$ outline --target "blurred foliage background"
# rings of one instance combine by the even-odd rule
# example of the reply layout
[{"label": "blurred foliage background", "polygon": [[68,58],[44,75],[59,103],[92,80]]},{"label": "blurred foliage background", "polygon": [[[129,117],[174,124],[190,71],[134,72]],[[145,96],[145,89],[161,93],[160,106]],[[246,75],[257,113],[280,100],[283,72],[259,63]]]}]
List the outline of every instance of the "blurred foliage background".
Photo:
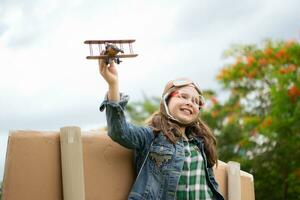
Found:
[{"label": "blurred foliage background", "polygon": [[[289,200],[300,200],[300,75],[300,46],[297,40],[285,41],[277,41],[267,40],[258,45],[234,45],[223,54],[228,62],[218,73],[216,79],[229,94],[228,98],[222,102],[218,100],[218,94],[210,90],[204,91],[206,99],[206,108],[202,111],[201,116],[215,133],[218,141],[218,147],[219,159],[225,162],[232,161],[240,162],[242,170],[252,173],[254,177],[256,199]],[[144,94],[144,100],[137,102],[133,102],[128,106],[127,113],[132,122],[142,124],[154,112],[158,110],[160,97],[148,97]]]}]

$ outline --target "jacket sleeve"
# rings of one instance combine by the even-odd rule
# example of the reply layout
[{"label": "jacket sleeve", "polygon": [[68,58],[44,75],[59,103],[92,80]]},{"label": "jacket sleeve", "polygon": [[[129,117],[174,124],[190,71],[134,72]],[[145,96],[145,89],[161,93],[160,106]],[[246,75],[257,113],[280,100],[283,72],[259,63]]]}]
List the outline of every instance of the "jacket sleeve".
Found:
[{"label": "jacket sleeve", "polygon": [[107,121],[108,133],[109,137],[113,140],[126,148],[139,150],[143,149],[146,145],[150,144],[154,137],[153,132],[151,128],[146,126],[137,126],[130,123],[126,121],[126,119],[124,111],[125,107],[129,100],[129,96],[121,93],[120,96],[120,101],[118,102],[109,101],[106,94],[105,100],[101,103],[100,107],[100,111],[103,111],[106,107],[106,117]]}]

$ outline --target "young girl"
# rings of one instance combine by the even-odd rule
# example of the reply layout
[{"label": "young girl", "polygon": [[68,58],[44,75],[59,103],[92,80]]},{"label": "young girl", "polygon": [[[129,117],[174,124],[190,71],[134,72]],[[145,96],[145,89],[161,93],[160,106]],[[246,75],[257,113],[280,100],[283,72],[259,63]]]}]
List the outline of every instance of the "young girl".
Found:
[{"label": "young girl", "polygon": [[108,84],[109,88],[106,98],[100,106],[102,112],[106,107],[106,113],[108,130],[108,134],[113,140],[121,145],[134,151],[134,160],[137,177],[129,195],[128,199],[133,200],[171,200],[175,199],[182,200],[209,200],[211,199],[220,200],[224,199],[218,190],[218,185],[214,177],[212,167],[217,163],[216,144],[216,139],[207,126],[203,123],[199,117],[199,112],[203,105],[204,101],[201,91],[194,82],[188,79],[179,79],[168,82],[163,93],[159,112],[153,115],[147,126],[141,127],[128,123],[125,118],[124,111],[126,105],[128,101],[128,96],[119,93],[119,87],[117,71],[113,62],[107,66],[103,60],[99,60],[99,71]]}]

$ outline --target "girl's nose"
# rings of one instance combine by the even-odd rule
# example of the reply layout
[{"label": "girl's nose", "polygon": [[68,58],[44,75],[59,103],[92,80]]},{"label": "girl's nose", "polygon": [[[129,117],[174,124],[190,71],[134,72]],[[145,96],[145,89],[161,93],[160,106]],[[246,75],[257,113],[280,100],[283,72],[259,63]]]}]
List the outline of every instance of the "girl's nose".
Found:
[{"label": "girl's nose", "polygon": [[193,105],[193,104],[191,100],[192,99],[186,99],[185,102],[186,100],[186,105],[188,105],[192,107]]}]

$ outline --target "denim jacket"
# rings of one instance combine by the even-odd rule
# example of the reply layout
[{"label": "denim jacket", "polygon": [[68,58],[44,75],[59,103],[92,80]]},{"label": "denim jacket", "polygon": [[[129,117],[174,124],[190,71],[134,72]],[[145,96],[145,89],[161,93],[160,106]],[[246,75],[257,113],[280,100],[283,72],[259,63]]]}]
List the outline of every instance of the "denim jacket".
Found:
[{"label": "denim jacket", "polygon": [[[108,131],[110,138],[121,145],[134,151],[134,162],[137,176],[128,198],[130,200],[172,200],[176,199],[176,193],[177,187],[183,166],[184,162],[184,147],[183,140],[179,140],[176,144],[172,144],[163,134],[154,135],[152,129],[147,126],[136,126],[126,121],[124,109],[129,99],[130,98],[126,95],[121,94],[120,102],[116,103],[117,102],[108,101],[107,98],[103,101],[100,107],[100,111],[103,111],[106,107],[106,112]],[[218,189],[218,185],[214,177],[212,168],[208,167],[206,156],[204,152],[204,144],[202,140],[196,137],[197,145],[200,150],[204,160],[207,183],[214,195],[214,199],[219,200],[224,200]]]}]

